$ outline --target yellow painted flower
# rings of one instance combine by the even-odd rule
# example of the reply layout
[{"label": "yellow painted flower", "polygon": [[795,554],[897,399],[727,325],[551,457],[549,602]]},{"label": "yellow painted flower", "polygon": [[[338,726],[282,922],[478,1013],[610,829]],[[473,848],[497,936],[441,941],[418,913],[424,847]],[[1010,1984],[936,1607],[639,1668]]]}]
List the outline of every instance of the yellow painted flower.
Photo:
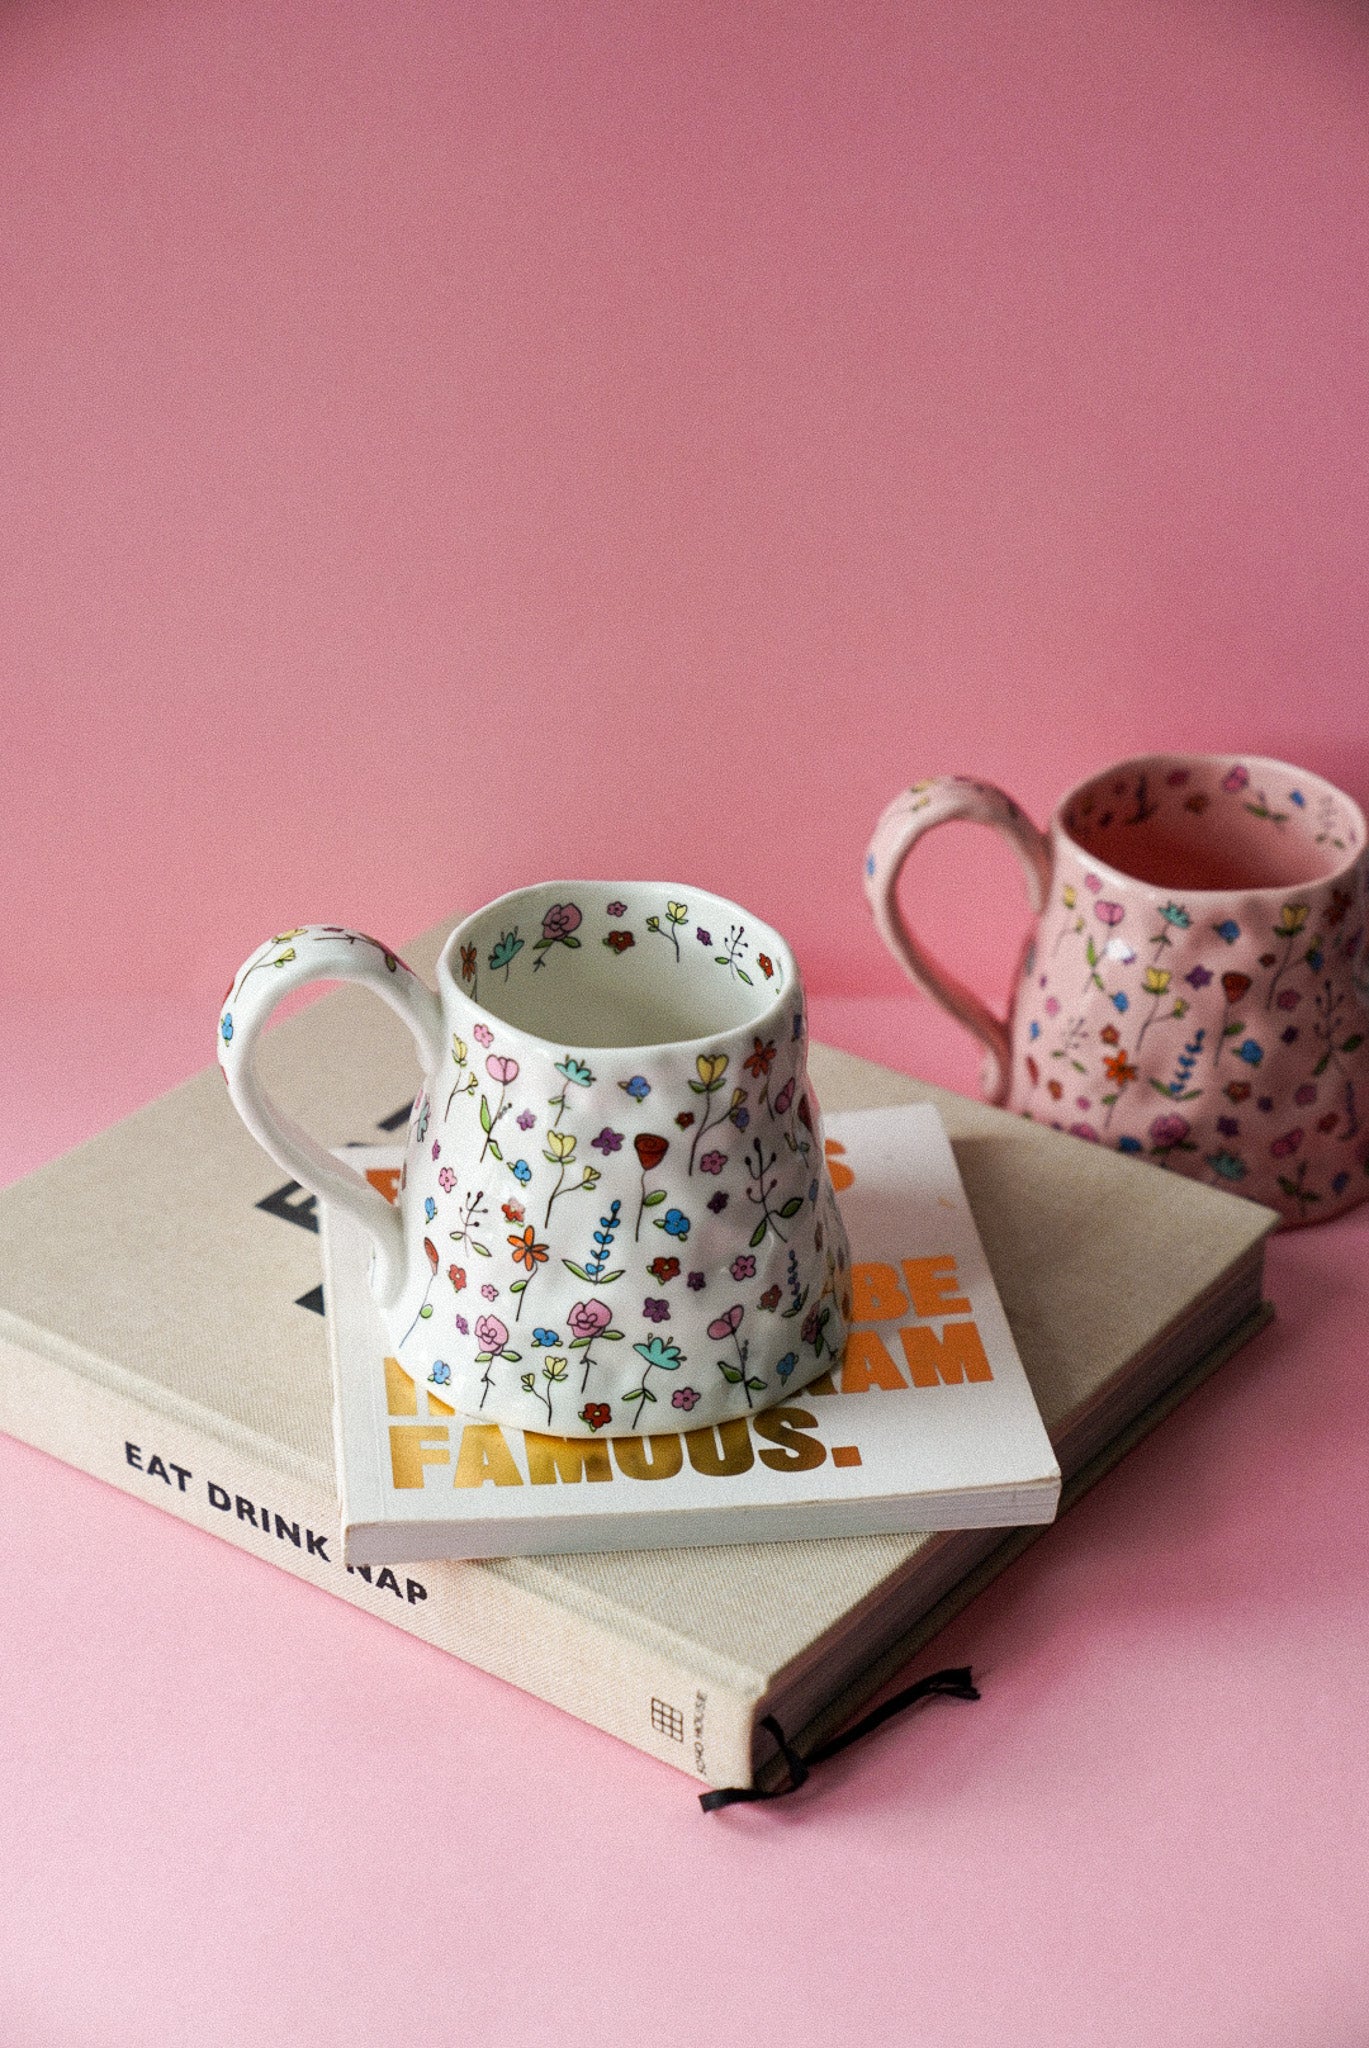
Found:
[{"label": "yellow painted flower", "polygon": [[452,1056],[455,1063],[459,1066],[465,1066],[468,1055],[468,1049],[466,1043],[457,1035],[453,1033],[452,1044]]},{"label": "yellow painted flower", "polygon": [[575,1153],[577,1140],[574,1134],[552,1129],[547,1132],[547,1156],[554,1162],[567,1162]]},{"label": "yellow painted flower", "polygon": [[675,902],[667,902],[667,916],[672,923],[680,924],[686,921],[688,916],[687,904]]},{"label": "yellow painted flower", "polygon": [[1292,903],[1283,905],[1275,930],[1278,935],[1291,937],[1301,931],[1309,916],[1309,905],[1300,903]]},{"label": "yellow painted flower", "polygon": [[1074,886],[1066,884],[1062,892],[1062,900],[1065,908],[1073,910],[1077,900],[1077,892]]},{"label": "yellow painted flower", "polygon": [[705,1089],[711,1089],[721,1080],[729,1063],[728,1055],[699,1055],[696,1060],[697,1071]]},{"label": "yellow painted flower", "polygon": [[1168,988],[1171,980],[1171,971],[1151,966],[1145,969],[1143,976],[1143,988],[1147,993],[1158,996],[1163,995]]},{"label": "yellow painted flower", "polygon": [[560,1355],[555,1355],[548,1358],[543,1368],[544,1377],[551,1383],[559,1383],[567,1378],[567,1361],[565,1357]]}]

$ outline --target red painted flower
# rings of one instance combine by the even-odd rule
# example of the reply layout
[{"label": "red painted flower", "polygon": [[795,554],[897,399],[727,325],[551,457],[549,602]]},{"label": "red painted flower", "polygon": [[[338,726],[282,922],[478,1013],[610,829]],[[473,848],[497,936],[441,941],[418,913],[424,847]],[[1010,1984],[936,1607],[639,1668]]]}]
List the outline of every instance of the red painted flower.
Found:
[{"label": "red painted flower", "polygon": [[674,1257],[658,1256],[647,1269],[659,1284],[664,1284],[677,1276],[680,1270],[680,1261]]},{"label": "red painted flower", "polygon": [[453,1264],[448,1267],[448,1277],[455,1291],[459,1292],[463,1290],[467,1283],[467,1276],[465,1270],[458,1265]]},{"label": "red painted flower", "polygon": [[579,1418],[594,1432],[605,1426],[611,1421],[612,1412],[609,1404],[598,1402],[590,1402],[580,1411]]},{"label": "red painted flower", "polygon": [[1233,971],[1222,974],[1221,981],[1227,1002],[1234,1005],[1245,995],[1252,985],[1251,976]]},{"label": "red painted flower", "polygon": [[757,957],[757,963],[767,979],[773,978],[774,972],[774,965],[768,954],[760,953]]},{"label": "red painted flower", "polygon": [[511,1223],[522,1223],[525,1219],[525,1211],[522,1204],[513,1200],[502,1203],[502,1209],[505,1219]]},{"label": "red painted flower", "polygon": [[1233,1081],[1227,1084],[1223,1092],[1231,1102],[1238,1104],[1248,1099],[1252,1093],[1252,1084],[1242,1081]]},{"label": "red painted flower", "polygon": [[603,943],[620,955],[635,945],[635,936],[630,930],[615,930],[608,932]]},{"label": "red painted flower", "polygon": [[774,1041],[764,1041],[757,1035],[754,1039],[754,1049],[743,1062],[744,1067],[758,1080],[768,1075],[776,1057],[776,1047]]},{"label": "red painted flower", "polygon": [[763,1310],[772,1311],[777,1308],[781,1297],[781,1290],[778,1284],[774,1284],[763,1293],[759,1300],[759,1307]]},{"label": "red painted flower", "polygon": [[475,976],[477,964],[477,947],[473,944],[461,946],[461,970],[463,980],[472,980]]},{"label": "red painted flower", "polygon": [[669,1149],[669,1141],[657,1134],[644,1133],[634,1137],[633,1144],[643,1172],[651,1172],[661,1163]]},{"label": "red painted flower", "polygon": [[675,1119],[677,1125],[682,1131],[689,1128],[695,1123],[695,1116],[693,1112],[685,1111],[678,1114]]}]

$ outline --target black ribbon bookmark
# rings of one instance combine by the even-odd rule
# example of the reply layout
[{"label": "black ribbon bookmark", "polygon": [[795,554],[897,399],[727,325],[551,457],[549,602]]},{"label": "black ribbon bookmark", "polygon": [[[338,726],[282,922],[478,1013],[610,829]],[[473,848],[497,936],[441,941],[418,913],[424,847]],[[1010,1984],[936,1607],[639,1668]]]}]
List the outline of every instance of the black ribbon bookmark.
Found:
[{"label": "black ribbon bookmark", "polygon": [[797,1791],[807,1780],[813,1767],[838,1754],[920,1700],[938,1695],[972,1701],[980,1699],[970,1667],[957,1667],[932,1673],[896,1694],[839,1734],[818,1745],[804,1757],[794,1750],[774,1716],[765,1716],[760,1723],[775,1741],[788,1769],[788,1780],[767,1791],[754,1786],[716,1789],[698,1796],[705,1814],[735,1804],[772,1800]]}]

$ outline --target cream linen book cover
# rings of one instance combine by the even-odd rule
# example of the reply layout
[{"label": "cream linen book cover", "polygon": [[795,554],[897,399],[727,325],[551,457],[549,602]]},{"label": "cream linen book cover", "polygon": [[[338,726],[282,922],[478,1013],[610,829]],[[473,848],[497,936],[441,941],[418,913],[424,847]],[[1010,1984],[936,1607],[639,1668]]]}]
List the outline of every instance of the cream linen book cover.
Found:
[{"label": "cream linen book cover", "polygon": [[[746,1783],[773,1747],[754,1731],[762,1713],[777,1712],[791,1736],[853,1705],[1024,1539],[1023,1532],[864,1535],[773,1544],[347,1569],[337,1552],[331,1393],[313,1203],[282,1179],[236,1118],[214,1067],[0,1195],[0,1428],[402,1626],[711,1784]],[[826,1111],[933,1100],[941,1111],[1006,1313],[1071,1494],[1165,1403],[1259,1325],[1261,1241],[1275,1220],[1267,1211],[814,1044],[811,1076]],[[405,1027],[363,991],[338,990],[266,1034],[261,1075],[279,1102],[326,1143],[375,1142],[402,1125],[417,1078]],[[430,976],[449,921],[409,949],[414,965]]]}]

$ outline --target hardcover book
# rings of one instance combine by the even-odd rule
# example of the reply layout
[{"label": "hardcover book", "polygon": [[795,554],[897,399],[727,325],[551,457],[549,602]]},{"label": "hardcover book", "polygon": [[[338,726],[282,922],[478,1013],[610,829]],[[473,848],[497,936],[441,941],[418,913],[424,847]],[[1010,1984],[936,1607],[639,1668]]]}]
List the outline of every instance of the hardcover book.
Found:
[{"label": "hardcover book", "polygon": [[[331,1389],[314,1203],[274,1169],[233,1113],[217,1071],[210,1069],[0,1195],[0,1428],[417,1634],[714,1786],[765,1782],[777,1765],[768,1716],[801,1748],[832,1733],[1040,1530],[899,1532],[710,1547],[348,1568],[339,1554]],[[826,1113],[930,1100],[940,1110],[1005,1312],[1063,1474],[1062,1508],[1262,1323],[1263,1240],[1277,1219],[1265,1209],[814,1044],[810,1074]],[[363,991],[338,990],[270,1031],[262,1044],[262,1079],[284,1109],[327,1143],[380,1142],[404,1125],[417,1076],[406,1028]],[[430,972],[448,925],[411,948],[414,965]]]},{"label": "hardcover book", "polygon": [[[691,1359],[640,1435],[573,1439],[457,1414],[442,1393],[450,1378],[440,1357],[427,1373],[392,1348],[368,1287],[369,1242],[351,1218],[324,1205],[324,1294],[333,1367],[343,1560],[365,1564],[785,1539],[898,1530],[1014,1526],[1053,1519],[1061,1474],[1000,1304],[939,1114],[930,1103],[839,1113],[828,1120],[828,1150],[852,1249],[853,1321],[842,1364],[782,1403],[704,1430],[687,1428],[693,1379],[713,1365],[741,1377],[746,1356],[726,1292],[710,1330],[718,1359]],[[618,1359],[595,1360],[613,1321],[588,1339],[530,1322],[516,1359],[496,1361],[506,1375],[518,1374],[531,1415],[545,1397],[542,1383],[573,1373],[587,1399]],[[346,1155],[387,1195],[397,1183],[402,1153],[368,1148]],[[461,1315],[466,1273],[459,1293],[441,1296],[443,1323]],[[782,1320],[787,1309],[779,1286],[762,1312]]]}]

